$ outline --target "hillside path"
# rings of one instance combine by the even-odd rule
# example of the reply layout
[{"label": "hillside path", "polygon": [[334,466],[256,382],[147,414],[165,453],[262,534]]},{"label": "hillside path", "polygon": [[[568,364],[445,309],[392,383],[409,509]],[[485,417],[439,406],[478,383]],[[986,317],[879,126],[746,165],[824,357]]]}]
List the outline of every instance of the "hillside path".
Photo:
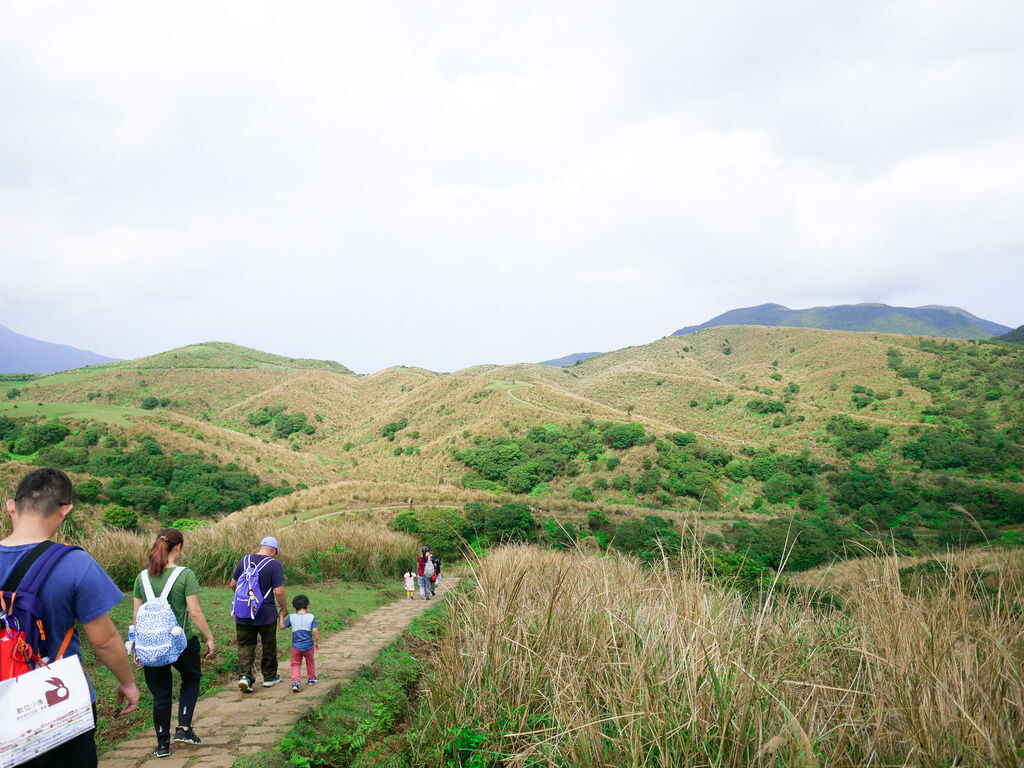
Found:
[{"label": "hillside path", "polygon": [[[271,688],[264,688],[258,679],[254,694],[242,694],[232,684],[220,692],[199,699],[193,725],[203,742],[197,746],[172,742],[170,758],[157,758],[152,754],[157,741],[151,727],[109,749],[99,761],[100,768],[203,768],[229,768],[239,756],[259,751],[278,741],[304,713],[320,705],[331,691],[351,680],[358,669],[372,662],[382,650],[396,639],[412,620],[427,608],[427,601],[402,598],[365,615],[324,641],[316,659],[319,684],[309,687],[304,678],[301,693],[291,691],[288,648],[290,643],[285,633],[279,634],[279,670],[284,681]],[[458,584],[458,578],[444,578],[438,586],[436,600]],[[176,723],[178,675],[174,674],[175,693],[172,715],[172,730]]]}]

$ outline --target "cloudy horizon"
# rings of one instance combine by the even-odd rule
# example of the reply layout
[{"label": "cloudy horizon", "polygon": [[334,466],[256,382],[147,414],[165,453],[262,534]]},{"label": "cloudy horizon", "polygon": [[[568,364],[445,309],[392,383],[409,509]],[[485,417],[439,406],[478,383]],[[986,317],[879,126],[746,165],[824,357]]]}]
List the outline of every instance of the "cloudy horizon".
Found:
[{"label": "cloudy horizon", "polygon": [[644,343],[738,307],[774,302],[796,309],[867,301],[901,306],[952,305],[1009,327],[1020,326],[1024,225],[1024,9],[1011,2],[723,3],[511,3],[241,4],[18,3],[0,0],[0,265],[8,277],[0,323],[23,335],[129,359],[201,341],[227,341],[287,356],[332,359],[362,373],[402,364],[449,371],[484,362],[514,363]]}]

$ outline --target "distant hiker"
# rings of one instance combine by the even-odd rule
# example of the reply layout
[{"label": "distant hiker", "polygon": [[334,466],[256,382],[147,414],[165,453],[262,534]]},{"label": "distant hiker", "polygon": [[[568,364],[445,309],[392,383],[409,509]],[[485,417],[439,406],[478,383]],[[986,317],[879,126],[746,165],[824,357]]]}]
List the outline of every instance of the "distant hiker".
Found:
[{"label": "distant hiker", "polygon": [[320,637],[317,623],[314,614],[308,613],[309,601],[305,595],[297,595],[291,600],[295,613],[280,621],[281,630],[289,626],[292,630],[292,640],[290,652],[290,668],[293,693],[301,690],[301,678],[302,662],[305,658],[309,686],[317,683],[314,654],[314,650],[320,650]]},{"label": "distant hiker", "polygon": [[[229,586],[236,591],[233,603],[238,648],[239,690],[245,693],[252,693],[254,688],[254,665],[257,640],[262,643],[260,665],[264,687],[270,687],[283,680],[278,673],[277,640],[276,634],[279,620],[287,616],[283,566],[276,558],[279,550],[278,540],[269,536],[261,541],[256,553],[243,557],[236,566]],[[280,610],[280,617],[274,604],[275,598]]]},{"label": "distant hiker", "polygon": [[297,524],[298,521],[297,514],[294,514],[293,517],[293,524]]},{"label": "distant hiker", "polygon": [[[149,553],[148,567],[137,576],[133,587],[134,604],[133,619],[134,649],[138,660],[143,666],[146,683],[153,696],[153,721],[157,738],[156,757],[164,757],[170,754],[170,726],[172,691],[172,665],[181,676],[177,726],[174,736],[174,742],[198,745],[202,742],[191,727],[202,675],[199,640],[195,628],[205,636],[206,659],[214,655],[214,638],[199,603],[199,584],[193,570],[176,564],[183,550],[183,533],[170,527],[160,530]],[[161,656],[157,650],[156,661],[165,663],[147,663],[146,652],[149,642],[171,644],[174,629],[184,638],[185,644],[182,650]],[[164,627],[165,637],[158,626],[160,609],[156,602],[165,601],[173,615],[173,627]],[[153,613],[152,629],[146,632],[146,613]],[[139,612],[144,605],[150,606],[153,610]]]},{"label": "distant hiker", "polygon": [[414,595],[417,590],[417,578],[415,565],[410,567],[403,576],[405,588],[407,592],[408,599],[414,599]]},{"label": "distant hiker", "polygon": [[[124,596],[93,558],[79,548],[49,542],[72,509],[72,482],[61,469],[39,468],[25,476],[18,486],[14,498],[5,505],[14,525],[11,534],[0,542],[0,581],[10,620],[26,612],[34,615],[21,626],[30,655],[6,653],[0,659],[1,678],[23,674],[20,683],[27,688],[33,673],[50,674],[39,665],[45,660],[54,665],[60,658],[79,665],[81,641],[75,627],[76,620],[98,659],[118,679],[117,704],[125,703],[120,715],[136,710],[140,693],[121,637],[108,613]],[[95,692],[89,683],[89,694],[92,704],[90,728],[87,713],[84,729],[61,743],[57,736],[49,750],[21,764],[35,768],[73,768],[98,765],[95,740],[96,707]],[[38,614],[30,609],[31,601],[11,599],[20,586],[21,596],[36,595]],[[2,764],[17,756],[4,751]],[[11,631],[0,620],[0,635]],[[67,734],[73,723],[66,720],[62,728]],[[27,744],[11,745],[15,752]],[[0,724],[5,728],[17,725],[7,722]]]},{"label": "distant hiker", "polygon": [[417,560],[417,573],[422,600],[431,600],[431,595],[430,588],[431,582],[431,578],[434,574],[434,570],[433,563],[429,556],[429,546],[425,545],[421,549],[421,553]]},{"label": "distant hiker", "polygon": [[435,555],[431,555],[430,558],[433,564],[433,568],[434,572],[431,578],[430,586],[431,596],[435,595],[437,583],[440,581],[441,567],[441,558]]}]

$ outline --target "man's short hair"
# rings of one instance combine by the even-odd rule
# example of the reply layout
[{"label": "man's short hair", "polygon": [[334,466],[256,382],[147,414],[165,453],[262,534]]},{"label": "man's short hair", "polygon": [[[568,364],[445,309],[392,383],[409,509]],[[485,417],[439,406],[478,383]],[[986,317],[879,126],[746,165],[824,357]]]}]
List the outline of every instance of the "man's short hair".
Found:
[{"label": "man's short hair", "polygon": [[35,470],[26,475],[19,484],[15,496],[16,509],[20,513],[29,513],[48,517],[56,513],[61,506],[72,503],[73,484],[67,474],[59,469],[46,467]]}]

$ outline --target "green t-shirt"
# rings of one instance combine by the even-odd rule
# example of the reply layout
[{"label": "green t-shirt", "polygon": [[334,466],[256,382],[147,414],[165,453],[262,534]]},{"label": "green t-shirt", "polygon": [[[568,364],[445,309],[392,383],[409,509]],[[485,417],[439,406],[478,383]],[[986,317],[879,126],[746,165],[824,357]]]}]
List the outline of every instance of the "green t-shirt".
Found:
[{"label": "green t-shirt", "polygon": [[[186,601],[186,596],[198,594],[200,590],[197,578],[191,569],[184,567],[175,582],[168,597],[168,601],[176,618],[184,633],[185,637],[189,639],[198,634],[192,626],[189,618]],[[151,577],[150,579],[154,595],[159,596],[173,569],[168,568],[158,577]],[[135,580],[133,591],[134,597],[144,601],[146,597],[141,574]]]}]

